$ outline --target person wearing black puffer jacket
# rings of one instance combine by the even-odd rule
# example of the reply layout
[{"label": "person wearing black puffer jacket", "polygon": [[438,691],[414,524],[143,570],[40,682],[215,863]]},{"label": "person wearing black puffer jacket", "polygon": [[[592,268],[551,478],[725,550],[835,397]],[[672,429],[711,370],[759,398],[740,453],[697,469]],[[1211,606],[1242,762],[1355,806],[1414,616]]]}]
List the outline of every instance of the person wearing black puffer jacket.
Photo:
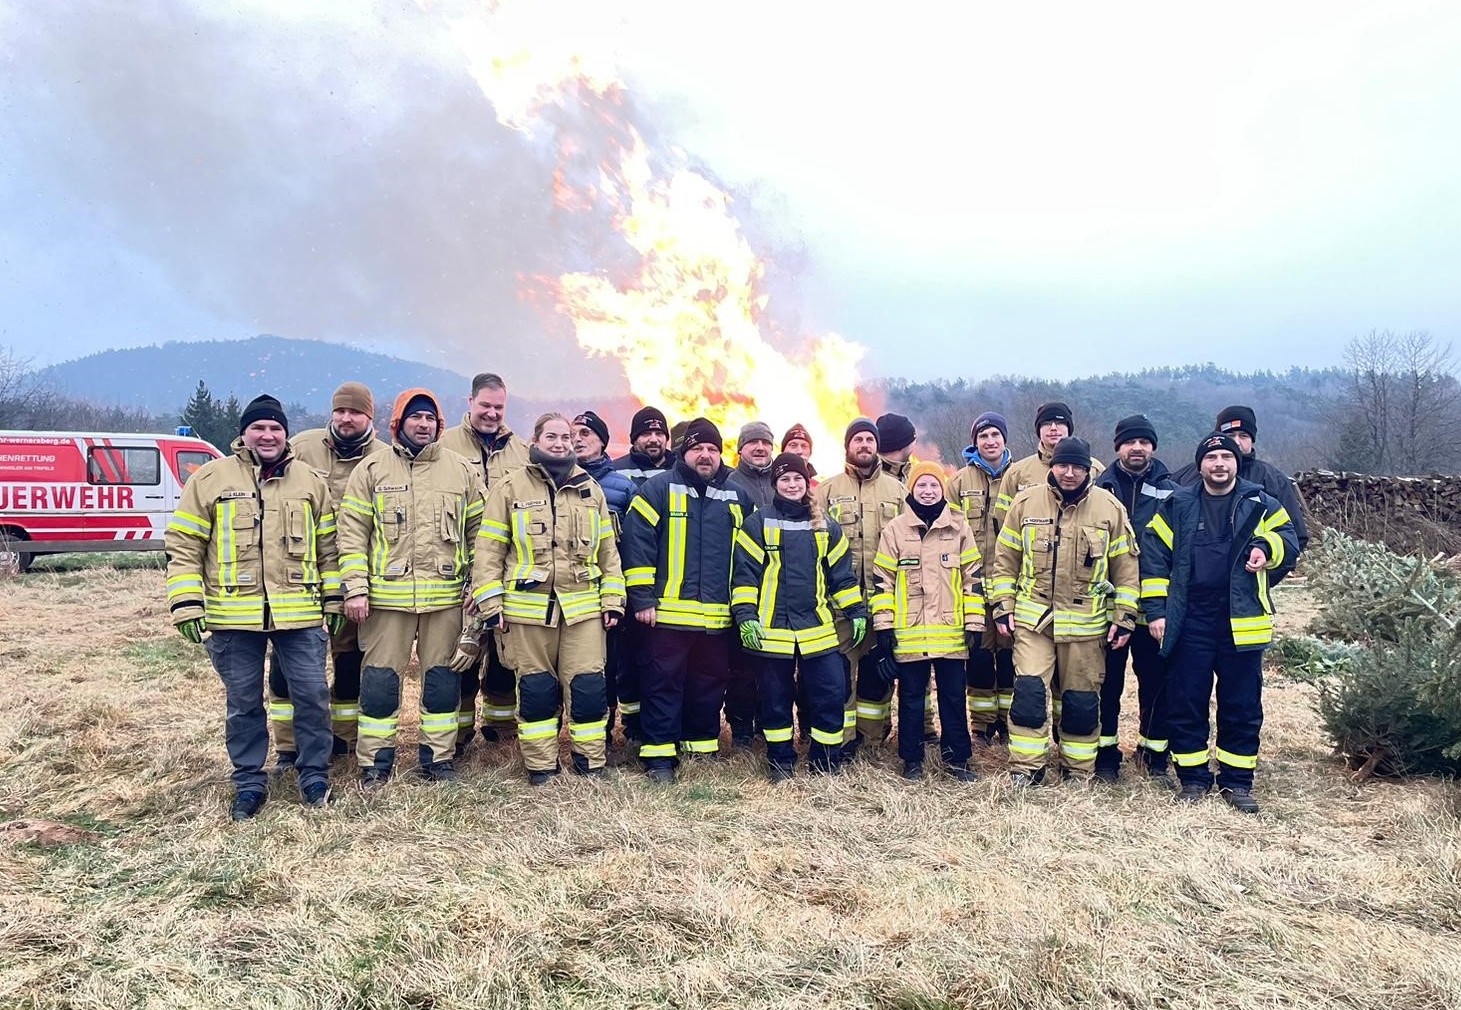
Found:
[{"label": "person wearing black puffer jacket", "polygon": [[[1166,726],[1166,664],[1159,653],[1159,643],[1151,637],[1144,616],[1138,615],[1135,629],[1125,645],[1108,649],[1100,697],[1101,733],[1095,768],[1095,778],[1109,782],[1117,781],[1122,758],[1117,731],[1129,657],[1138,682],[1138,738],[1134,758],[1153,778],[1167,778],[1169,745]],[[1125,508],[1132,530],[1143,530],[1161,505],[1179,486],[1156,454],[1158,439],[1153,425],[1145,415],[1132,415],[1117,422],[1114,435],[1116,459],[1093,483],[1114,495]]]}]

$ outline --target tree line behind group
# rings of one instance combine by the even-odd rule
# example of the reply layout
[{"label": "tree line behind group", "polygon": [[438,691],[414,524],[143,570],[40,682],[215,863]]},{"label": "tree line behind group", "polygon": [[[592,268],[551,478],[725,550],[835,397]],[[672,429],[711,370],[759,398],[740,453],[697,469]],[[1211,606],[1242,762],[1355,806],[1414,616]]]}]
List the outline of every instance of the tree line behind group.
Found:
[{"label": "tree line behind group", "polygon": [[[879,380],[864,391],[887,408],[910,416],[918,426],[921,448],[936,446],[943,461],[958,466],[973,416],[992,408],[1011,419],[1010,448],[1017,457],[1034,450],[1035,434],[1030,421],[1041,403],[1059,399],[1072,407],[1081,433],[1104,459],[1108,454],[1107,435],[1119,417],[1145,412],[1168,445],[1191,445],[1210,429],[1214,412],[1229,403],[1247,403],[1264,421],[1257,447],[1262,457],[1286,472],[1320,468],[1378,474],[1461,473],[1461,389],[1452,346],[1423,331],[1375,331],[1348,342],[1344,367],[1236,373],[1210,365],[1152,368],[1130,373],[1116,372],[1064,382],[1009,375],[921,382]],[[139,406],[99,404],[58,389],[15,352],[0,345],[0,428],[47,430],[166,431],[184,423],[225,452],[237,429],[240,401],[258,392],[248,384],[246,363],[240,362],[238,385],[223,394],[200,380],[188,402],[161,414]],[[299,427],[322,426],[328,417],[325,403],[285,405]],[[593,396],[576,388],[563,397],[574,409]],[[467,390],[435,390],[448,401]],[[516,429],[530,426],[532,417],[513,417]]]}]

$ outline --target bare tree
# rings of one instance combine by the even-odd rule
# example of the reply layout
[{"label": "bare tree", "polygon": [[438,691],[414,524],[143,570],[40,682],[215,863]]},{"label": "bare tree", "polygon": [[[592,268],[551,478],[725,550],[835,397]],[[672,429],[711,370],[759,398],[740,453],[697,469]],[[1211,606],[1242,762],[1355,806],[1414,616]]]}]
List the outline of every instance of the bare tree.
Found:
[{"label": "bare tree", "polygon": [[1457,381],[1451,345],[1438,343],[1426,330],[1400,333],[1376,330],[1352,340],[1346,349],[1347,387],[1337,410],[1335,428],[1341,443],[1335,450],[1335,459],[1376,472],[1413,474],[1456,468],[1461,458],[1455,447],[1461,428],[1461,385]]}]

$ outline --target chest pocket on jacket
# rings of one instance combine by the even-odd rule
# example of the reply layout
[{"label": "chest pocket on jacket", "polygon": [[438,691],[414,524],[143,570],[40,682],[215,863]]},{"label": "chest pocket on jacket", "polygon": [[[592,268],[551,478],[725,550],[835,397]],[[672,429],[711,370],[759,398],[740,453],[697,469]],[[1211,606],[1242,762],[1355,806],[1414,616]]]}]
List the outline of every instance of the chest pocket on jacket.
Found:
[{"label": "chest pocket on jacket", "polygon": [[315,523],[312,503],[307,499],[290,499],[283,502],[284,534],[286,555],[291,558],[304,558],[310,555],[314,539],[314,527]]},{"label": "chest pocket on jacket", "polygon": [[576,559],[585,560],[593,556],[599,533],[597,509],[588,504],[572,507],[572,533],[573,555]]},{"label": "chest pocket on jacket", "polygon": [[438,504],[438,517],[440,537],[443,541],[455,544],[460,542],[463,538],[460,519],[461,509],[461,496],[454,494],[441,493]]},{"label": "chest pocket on jacket", "polygon": [[377,506],[381,525],[386,541],[391,544],[399,541],[403,535],[409,519],[409,500],[402,494],[379,494],[377,498]]},{"label": "chest pocket on jacket", "polygon": [[903,555],[898,562],[898,571],[904,577],[907,590],[910,595],[923,593],[924,574],[921,558],[922,540],[915,534],[901,543],[900,550]]},{"label": "chest pocket on jacket", "polygon": [[879,509],[880,526],[885,525],[899,515],[901,510],[901,503],[889,502],[881,502]]},{"label": "chest pocket on jacket", "polygon": [[988,500],[984,490],[972,489],[961,492],[961,507],[969,524],[976,527],[981,523],[986,513]]},{"label": "chest pocket on jacket", "polygon": [[1022,526],[1021,534],[1026,554],[1030,563],[1036,571],[1048,571],[1052,565],[1054,545],[1054,529],[1052,525],[1027,523]]},{"label": "chest pocket on jacket", "polygon": [[1081,562],[1086,569],[1104,568],[1111,535],[1103,526],[1081,526]]}]

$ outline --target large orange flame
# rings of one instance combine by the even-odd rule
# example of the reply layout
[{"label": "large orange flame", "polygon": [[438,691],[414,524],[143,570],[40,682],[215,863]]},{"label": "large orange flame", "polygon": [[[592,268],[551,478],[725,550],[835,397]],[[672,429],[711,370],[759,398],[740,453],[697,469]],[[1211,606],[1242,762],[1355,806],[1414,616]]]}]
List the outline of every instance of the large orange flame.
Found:
[{"label": "large orange flame", "polygon": [[579,50],[561,30],[573,17],[550,2],[488,4],[481,19],[457,21],[454,28],[474,75],[503,125],[531,133],[547,110],[575,103],[593,113],[609,139],[594,146],[602,150],[595,180],[576,184],[564,165],[585,150],[569,129],[559,125],[557,142],[560,164],[552,179],[554,205],[569,212],[605,207],[616,230],[637,255],[637,265],[610,278],[601,272],[577,272],[547,279],[557,310],[571,319],[579,344],[590,353],[617,358],[636,399],[661,407],[672,420],[708,416],[732,439],[739,424],[762,419],[778,434],[800,422],[813,434],[816,463],[825,473],[840,466],[842,428],[860,413],[857,384],[862,348],[832,333],[816,338],[802,354],[787,354],[770,343],[764,329],[764,269],[744,235],[726,193],[703,174],[686,167],[677,152],[650,152],[640,132],[621,115],[624,86],[613,68]]}]

